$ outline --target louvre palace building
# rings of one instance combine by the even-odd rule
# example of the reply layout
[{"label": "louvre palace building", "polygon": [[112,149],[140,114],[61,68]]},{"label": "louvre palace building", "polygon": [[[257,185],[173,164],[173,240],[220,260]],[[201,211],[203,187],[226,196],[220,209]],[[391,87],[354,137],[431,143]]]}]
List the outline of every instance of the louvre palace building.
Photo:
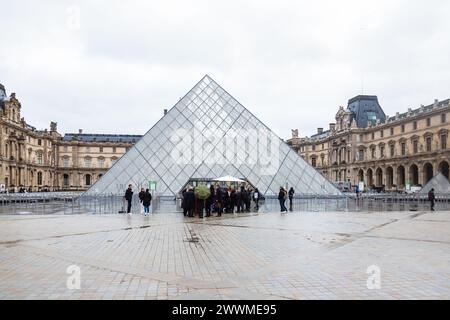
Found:
[{"label": "louvre palace building", "polygon": [[14,93],[7,95],[4,86],[0,84],[0,191],[19,192],[20,190],[35,191],[86,190],[106,172],[110,166],[124,154],[142,136],[126,135],[85,134],[81,130],[77,133],[61,135],[57,130],[57,122],[51,122],[49,129],[39,130],[28,124],[22,116],[21,104]]},{"label": "louvre palace building", "polygon": [[[336,116],[336,123],[330,124],[327,130],[319,128],[316,134],[309,137],[301,138],[297,130],[292,130],[292,138],[285,142],[310,165],[315,168],[331,181],[350,182],[353,186],[363,181],[367,187],[383,187],[387,190],[404,190],[413,186],[422,186],[438,172],[442,172],[449,179],[450,148],[448,148],[450,100],[436,101],[432,104],[389,117],[385,115],[376,96],[357,96],[349,101],[347,108],[340,107]],[[116,135],[84,133],[81,129],[76,133],[60,134],[57,129],[57,122],[51,122],[48,129],[39,130],[28,124],[22,116],[21,103],[14,93],[7,95],[5,87],[0,84],[0,191],[18,192],[22,190],[33,191],[72,191],[87,190],[105,174],[111,166],[133,147],[143,137],[139,135]],[[207,81],[217,86],[212,80],[207,77],[202,82]],[[165,122],[172,116],[164,114]]]},{"label": "louvre palace building", "polygon": [[378,101],[377,96],[368,96],[362,95],[349,100],[347,108],[340,107],[335,117],[336,122],[330,124],[328,129],[318,128],[317,133],[309,137],[299,137],[299,130],[292,130],[292,138],[286,142],[314,167],[320,171],[330,180],[336,182],[349,183],[353,186],[358,185],[363,182],[365,188],[378,189],[383,189],[387,191],[404,191],[415,186],[423,186],[439,172],[449,178],[450,151],[449,147],[450,113],[450,99],[443,101],[435,100],[433,104],[409,109],[403,113],[397,112],[395,116],[386,116]]}]

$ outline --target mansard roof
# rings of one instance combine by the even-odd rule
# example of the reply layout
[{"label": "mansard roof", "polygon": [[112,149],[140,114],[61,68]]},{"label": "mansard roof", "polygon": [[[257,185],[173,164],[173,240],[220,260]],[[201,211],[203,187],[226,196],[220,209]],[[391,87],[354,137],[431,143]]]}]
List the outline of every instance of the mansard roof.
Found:
[{"label": "mansard roof", "polygon": [[142,135],[130,135],[108,134],[84,134],[68,133],[61,139],[66,142],[69,142],[74,140],[84,142],[102,142],[123,143],[135,143],[141,139]]}]

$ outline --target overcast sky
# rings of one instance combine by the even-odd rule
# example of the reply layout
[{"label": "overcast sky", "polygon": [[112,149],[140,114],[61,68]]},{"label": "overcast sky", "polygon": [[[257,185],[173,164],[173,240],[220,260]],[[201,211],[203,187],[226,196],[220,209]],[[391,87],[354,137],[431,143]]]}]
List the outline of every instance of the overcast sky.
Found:
[{"label": "overcast sky", "polygon": [[105,133],[144,134],[162,115],[164,108],[169,108],[207,73],[253,113],[283,138],[291,137],[291,129],[298,128],[301,136],[314,134],[317,127],[328,127],[340,105],[345,106],[349,98],[362,93],[378,95],[380,103],[388,115],[450,97],[450,0],[328,1],[229,1],[122,1],[0,0],[0,81],[6,88],[8,94],[15,91],[22,104],[22,114],[30,124],[40,129],[47,128],[52,120],[57,121],[60,133],[77,132],[80,127],[86,132]]}]

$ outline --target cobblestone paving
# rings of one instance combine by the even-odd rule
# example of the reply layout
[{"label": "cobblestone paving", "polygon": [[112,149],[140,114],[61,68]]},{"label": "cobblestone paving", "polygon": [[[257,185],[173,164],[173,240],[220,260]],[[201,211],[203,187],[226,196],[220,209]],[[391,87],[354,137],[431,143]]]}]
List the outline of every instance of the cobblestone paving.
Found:
[{"label": "cobblestone paving", "polygon": [[[272,214],[226,215],[221,218],[188,219],[176,214],[159,214],[150,216],[104,215],[0,216],[0,299],[430,299],[450,299],[450,212],[311,213],[306,213]],[[81,272],[81,288],[77,290],[68,289],[66,283],[69,275],[66,271],[70,265],[79,265]],[[374,265],[381,269],[381,289],[371,291],[367,287],[367,268]]]}]

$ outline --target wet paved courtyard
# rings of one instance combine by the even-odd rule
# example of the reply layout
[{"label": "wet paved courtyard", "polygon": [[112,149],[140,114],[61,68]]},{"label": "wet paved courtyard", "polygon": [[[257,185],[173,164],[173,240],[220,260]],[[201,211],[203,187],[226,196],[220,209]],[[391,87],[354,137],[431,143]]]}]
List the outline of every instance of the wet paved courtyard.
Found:
[{"label": "wet paved courtyard", "polygon": [[[283,215],[276,213],[239,215],[225,215],[221,218],[189,219],[174,213],[154,214],[148,217],[120,215],[0,215],[0,299],[450,299],[450,212],[403,212],[371,213],[321,212],[296,212]],[[74,275],[66,273],[69,266],[78,266],[80,273],[80,289],[67,288],[67,280]],[[375,274],[369,274],[368,270],[377,270]]]}]

